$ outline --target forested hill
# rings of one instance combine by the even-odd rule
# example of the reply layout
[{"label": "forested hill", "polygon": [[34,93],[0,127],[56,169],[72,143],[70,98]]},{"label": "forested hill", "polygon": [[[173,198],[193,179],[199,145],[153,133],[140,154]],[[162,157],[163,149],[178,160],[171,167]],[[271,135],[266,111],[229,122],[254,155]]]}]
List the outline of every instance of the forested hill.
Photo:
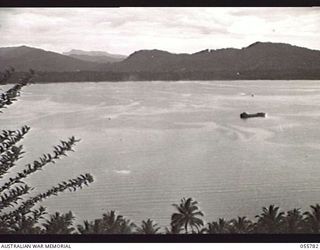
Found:
[{"label": "forested hill", "polygon": [[175,54],[159,50],[141,50],[135,52],[120,62],[106,63],[101,63],[83,60],[52,52],[23,46],[22,47],[0,48],[0,69],[10,66],[14,67],[19,71],[25,71],[32,68],[38,72],[38,80],[43,81],[99,81],[148,80],[190,80],[239,79],[320,79],[320,51],[290,45],[281,43],[269,43],[257,42],[247,47],[240,49],[229,48],[214,50],[205,50],[192,54]]},{"label": "forested hill", "polygon": [[213,50],[205,50],[192,54],[173,54],[165,51],[155,50],[143,50],[135,52],[122,62],[113,65],[116,70],[123,72],[185,72],[202,71],[209,72],[220,71],[239,72],[241,75],[241,71],[251,71],[256,70],[260,72],[264,70],[268,71],[273,70],[283,71],[292,70],[320,70],[320,51],[312,50],[287,44],[275,43],[265,43],[257,42],[249,46],[241,49],[232,48]]},{"label": "forested hill", "polygon": [[27,71],[31,68],[37,71],[54,72],[68,72],[86,70],[103,70],[104,66],[103,64],[94,62],[90,62],[78,59],[65,55],[49,51],[46,51],[41,49],[24,46],[20,46],[18,47],[8,47],[0,48],[0,70],[2,70],[9,66],[13,67],[18,71]]},{"label": "forested hill", "polygon": [[107,53],[109,52],[99,51],[90,51],[76,50],[74,49],[70,51],[62,54],[67,55],[71,57],[87,61],[94,62],[102,63],[117,62],[124,60],[127,57],[123,55],[122,55]]}]

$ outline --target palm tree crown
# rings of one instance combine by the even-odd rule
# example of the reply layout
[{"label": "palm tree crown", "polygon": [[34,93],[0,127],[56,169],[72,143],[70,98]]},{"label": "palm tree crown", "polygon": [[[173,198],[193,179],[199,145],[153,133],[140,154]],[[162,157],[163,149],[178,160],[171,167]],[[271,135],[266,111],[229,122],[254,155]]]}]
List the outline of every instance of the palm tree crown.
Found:
[{"label": "palm tree crown", "polygon": [[303,215],[300,210],[295,208],[295,209],[288,211],[284,221],[285,221],[284,228],[284,232],[289,233],[300,233],[304,231],[304,224]]},{"label": "palm tree crown", "polygon": [[257,231],[261,233],[280,233],[281,231],[281,227],[284,221],[284,212],[279,212],[279,207],[273,206],[275,205],[271,205],[267,208],[263,206],[263,213],[260,213],[262,214],[255,216],[258,218],[257,227]]},{"label": "palm tree crown", "polygon": [[146,221],[142,221],[142,223],[141,227],[137,229],[138,233],[143,234],[157,234],[160,229],[160,227],[158,227],[158,223],[157,225],[153,220],[149,219]]},{"label": "palm tree crown", "polygon": [[173,205],[178,211],[178,213],[174,213],[171,218],[171,223],[173,228],[174,227],[180,228],[184,227],[185,232],[187,235],[188,231],[189,226],[190,227],[192,232],[194,232],[194,228],[195,228],[199,231],[200,227],[203,226],[203,221],[200,217],[204,216],[204,214],[200,211],[198,206],[198,202],[193,200],[192,198],[185,198],[181,199],[180,204],[173,204]]},{"label": "palm tree crown", "polygon": [[314,205],[316,206],[310,206],[312,211],[310,213],[309,211],[304,213],[305,217],[306,215],[305,221],[309,228],[311,233],[319,233],[320,231],[320,205],[318,204]]},{"label": "palm tree crown", "polygon": [[245,216],[243,217],[238,216],[238,218],[230,221],[230,231],[233,233],[250,233],[252,229],[253,223],[246,217]]},{"label": "palm tree crown", "polygon": [[43,226],[45,227],[45,233],[48,234],[69,234],[73,232],[75,230],[73,226],[73,221],[75,217],[74,216],[71,211],[65,214],[61,214],[58,212],[50,216],[50,220],[46,220],[46,222]]},{"label": "palm tree crown", "polygon": [[133,233],[135,228],[136,228],[136,225],[129,220],[124,218],[122,215],[117,215],[115,211],[111,210],[103,215],[101,219],[97,219],[92,222],[84,221],[84,225],[78,225],[78,231],[82,234],[129,234]]},{"label": "palm tree crown", "polygon": [[202,232],[209,234],[220,234],[229,233],[230,231],[230,226],[228,222],[224,219],[223,218],[219,218],[218,222],[215,221],[207,224],[207,226]]}]

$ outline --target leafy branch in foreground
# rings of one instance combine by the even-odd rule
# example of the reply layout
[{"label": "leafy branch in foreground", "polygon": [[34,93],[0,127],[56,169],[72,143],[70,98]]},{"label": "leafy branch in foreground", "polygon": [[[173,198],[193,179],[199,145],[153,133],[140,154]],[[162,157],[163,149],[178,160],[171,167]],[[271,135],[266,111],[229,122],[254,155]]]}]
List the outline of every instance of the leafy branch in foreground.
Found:
[{"label": "leafy branch in foreground", "polygon": [[[11,88],[0,95],[0,113],[1,111],[2,113],[1,109],[2,109],[10,105],[15,101],[17,100],[17,98],[20,94],[21,89],[29,83],[29,82],[33,77],[35,72],[32,70],[30,70],[28,74],[27,74],[22,78],[20,79],[18,84],[16,84]],[[14,70],[5,71],[8,73],[4,73],[3,76],[0,81],[0,84],[5,84],[6,82],[11,76],[13,74]]]},{"label": "leafy branch in foreground", "polygon": [[[54,164],[63,156],[67,156],[67,152],[73,151],[75,144],[80,141],[73,136],[66,141],[63,141],[58,145],[54,147],[53,153],[44,154],[37,160],[32,163],[26,165],[24,169],[14,174],[13,177],[7,177],[7,175],[13,168],[24,153],[22,145],[16,145],[29,133],[30,127],[24,125],[21,129],[15,130],[4,130],[0,131],[0,179],[4,179],[4,183],[0,185],[0,233],[46,233],[50,232],[49,227],[44,229],[39,227],[39,220],[44,219],[46,212],[44,207],[33,209],[35,205],[40,203],[51,196],[56,195],[66,190],[75,191],[93,182],[93,177],[88,173],[80,175],[76,178],[63,181],[50,189],[46,191],[30,197],[30,191],[36,189],[24,183],[24,179],[42,169],[50,163]],[[18,83],[4,92],[0,94],[0,111],[13,103],[20,94],[21,89],[28,84],[35,72],[31,69],[30,72],[20,79]],[[0,74],[0,84],[5,84],[14,72],[13,67]],[[67,219],[72,220],[72,216]]]},{"label": "leafy branch in foreground", "polygon": [[74,146],[76,142],[81,141],[74,138],[76,137],[72,137],[67,141],[61,141],[61,145],[58,145],[54,147],[54,149],[53,154],[43,154],[43,155],[39,160],[35,160],[32,164],[27,164],[25,169],[22,171],[17,173],[17,175],[13,178],[9,178],[9,181],[4,184],[0,187],[0,193],[4,190],[17,183],[21,183],[21,180],[25,178],[29,175],[37,171],[42,169],[46,164],[53,163],[53,165],[58,158],[59,160],[61,156],[67,156],[66,153],[68,151],[73,151],[72,147]]},{"label": "leafy branch in foreground", "polygon": [[19,130],[14,131],[8,130],[3,130],[1,134],[0,135],[0,155],[18,142],[29,132],[30,128],[31,127],[25,126],[24,126]]},{"label": "leafy branch in foreground", "polygon": [[29,198],[25,201],[13,211],[9,213],[5,213],[0,216],[0,219],[7,219],[11,217],[20,215],[24,215],[30,212],[30,209],[36,204],[53,195],[57,195],[67,189],[70,191],[75,191],[79,188],[81,189],[84,185],[88,186],[89,183],[93,182],[93,178],[90,174],[80,175],[82,176],[72,179],[67,180],[69,181],[64,181],[43,193],[41,193],[33,197]]}]

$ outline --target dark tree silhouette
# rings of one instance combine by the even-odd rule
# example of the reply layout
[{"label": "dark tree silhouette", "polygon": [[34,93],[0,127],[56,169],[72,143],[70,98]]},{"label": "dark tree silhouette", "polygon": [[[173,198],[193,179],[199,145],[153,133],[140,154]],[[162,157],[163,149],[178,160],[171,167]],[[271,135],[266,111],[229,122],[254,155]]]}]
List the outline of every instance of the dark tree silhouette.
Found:
[{"label": "dark tree silhouette", "polygon": [[[75,178],[64,181],[44,192],[34,195],[29,195],[34,188],[25,183],[24,180],[29,176],[44,168],[45,166],[55,164],[63,156],[67,156],[67,153],[73,151],[74,146],[79,140],[72,136],[67,141],[61,141],[60,145],[55,146],[52,153],[43,154],[38,160],[35,160],[31,163],[26,165],[22,170],[17,172],[10,178],[6,176],[12,170],[24,153],[23,146],[18,144],[27,134],[31,128],[24,125],[21,129],[13,130],[3,130],[0,134],[0,179],[3,179],[3,183],[0,186],[0,233],[27,233],[32,234],[41,232],[41,230],[37,225],[40,219],[43,219],[46,213],[43,207],[35,209],[35,206],[45,199],[53,195],[57,195],[66,190],[75,191],[83,186],[93,182],[93,178],[89,173],[83,174]],[[21,89],[28,84],[34,75],[34,70],[29,70],[31,71],[21,78],[17,84],[0,94],[0,113],[15,101],[20,94]],[[0,84],[5,84],[14,72],[13,67],[0,75]]]},{"label": "dark tree silhouette", "polygon": [[123,216],[119,215],[117,215],[115,211],[114,212],[113,210],[104,214],[103,213],[102,224],[102,233],[111,234],[116,234],[120,233],[121,223],[122,223],[124,219]]},{"label": "dark tree silhouette", "polygon": [[263,206],[263,213],[260,214],[255,217],[258,218],[258,223],[257,221],[256,228],[257,232],[262,233],[281,233],[281,228],[284,222],[284,212],[279,212],[279,207],[273,206],[275,205],[271,205],[267,208]]},{"label": "dark tree silhouette", "polygon": [[311,210],[304,213],[305,217],[305,222],[309,233],[319,233],[320,231],[320,205],[318,204],[310,206]]},{"label": "dark tree silhouette", "polygon": [[221,234],[230,233],[230,227],[229,222],[228,222],[224,219],[223,218],[219,218],[218,222],[214,222],[216,221],[207,224],[207,227],[202,230],[203,233],[212,234]]},{"label": "dark tree silhouette", "polygon": [[140,226],[137,230],[138,233],[143,234],[157,234],[160,229],[160,227],[158,227],[158,223],[157,225],[153,220],[149,219],[146,221],[142,221],[141,228]]},{"label": "dark tree silhouette", "polygon": [[232,233],[239,233],[241,234],[246,233],[250,233],[253,229],[253,223],[246,217],[239,217],[236,219],[231,220],[229,225],[231,234]]},{"label": "dark tree silhouette", "polygon": [[78,232],[81,234],[101,234],[101,220],[97,219],[98,220],[94,220],[94,222],[90,222],[87,220],[84,221],[84,225],[77,225]]},{"label": "dark tree silhouette", "polygon": [[180,204],[173,204],[173,205],[178,211],[178,213],[174,213],[171,218],[171,221],[172,227],[176,227],[179,228],[183,227],[185,231],[186,234],[188,234],[188,228],[190,227],[192,232],[194,232],[194,228],[198,230],[199,232],[201,226],[203,226],[203,220],[197,217],[203,217],[204,215],[199,209],[197,201],[193,201],[192,197],[187,199],[186,198],[182,198],[184,199],[181,199]]},{"label": "dark tree silhouette", "polygon": [[[311,206],[311,211],[303,213],[298,209],[292,209],[286,213],[280,212],[280,208],[273,205],[267,207],[263,207],[263,212],[256,216],[257,221],[252,221],[245,217],[238,217],[234,219],[228,220],[221,218],[217,220],[206,224],[204,228],[198,227],[198,231],[195,231],[196,227],[191,227],[190,218],[187,226],[192,230],[185,229],[186,213],[182,213],[182,208],[190,208],[192,202],[197,208],[188,210],[198,211],[195,201],[189,200],[190,204],[188,205],[187,199],[182,199],[180,204],[175,206],[180,208],[181,213],[175,213],[171,216],[178,220],[172,220],[169,227],[165,227],[164,233],[160,231],[160,227],[150,219],[143,221],[140,227],[136,227],[134,223],[126,219],[121,215],[117,215],[114,210],[103,215],[102,219],[97,219],[93,221],[84,221],[84,225],[78,225],[78,231],[82,234],[154,234],[158,233],[173,234],[189,233],[212,234],[241,234],[264,233],[276,234],[283,233],[316,233],[319,228],[319,219],[320,205]],[[176,218],[175,214],[182,214]]]},{"label": "dark tree silhouette", "polygon": [[131,234],[136,232],[136,230],[137,226],[132,222],[128,219],[126,219],[124,218],[120,224],[119,230],[118,234]]},{"label": "dark tree silhouette", "polygon": [[46,220],[46,222],[42,224],[44,227],[43,233],[48,234],[70,234],[74,232],[76,230],[73,226],[73,221],[75,218],[70,210],[69,212],[65,214],[61,214],[58,212],[54,213],[56,214],[51,215],[49,220]]},{"label": "dark tree silhouette", "polygon": [[182,231],[182,227],[175,225],[172,223],[171,222],[170,227],[167,227],[165,228],[166,234],[180,234]]},{"label": "dark tree silhouette", "polygon": [[300,209],[294,209],[289,211],[288,211],[284,219],[284,225],[283,232],[288,233],[303,233],[305,230],[305,222],[303,218],[303,214],[301,213]]},{"label": "dark tree silhouette", "polygon": [[80,234],[95,234],[93,233],[100,234],[130,234],[135,232],[136,226],[136,225],[129,220],[124,218],[122,215],[117,215],[115,211],[111,211],[104,214],[103,215],[101,219],[97,219],[92,222],[84,221],[84,225],[78,225],[77,228]]}]

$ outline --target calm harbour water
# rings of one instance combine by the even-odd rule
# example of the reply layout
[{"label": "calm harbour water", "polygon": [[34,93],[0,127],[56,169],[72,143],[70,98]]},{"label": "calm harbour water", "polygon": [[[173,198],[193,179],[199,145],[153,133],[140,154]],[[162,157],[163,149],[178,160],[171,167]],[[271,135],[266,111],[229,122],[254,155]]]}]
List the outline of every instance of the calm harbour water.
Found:
[{"label": "calm harbour water", "polygon": [[[199,201],[207,222],[221,217],[228,219],[239,215],[251,218],[261,211],[262,206],[277,204],[284,210],[296,207],[306,208],[319,201],[320,159],[320,81],[183,81],[177,82],[119,82],[38,84],[25,87],[19,100],[0,115],[1,128],[16,129],[25,124],[33,128],[23,141],[27,152],[16,169],[20,169],[26,163],[39,157],[41,153],[52,152],[52,146],[72,135],[82,139],[76,147],[76,151],[54,165],[47,166],[45,170],[30,176],[28,181],[37,187],[36,192],[44,191],[58,182],[88,172],[94,175],[95,181],[90,187],[74,193],[67,192],[44,202],[50,211],[74,211],[79,221],[97,218],[109,210],[115,210],[139,224],[142,219],[152,218],[162,226],[168,225],[173,211],[172,203],[177,203],[183,197],[192,197]],[[244,112],[267,112],[267,118],[240,120],[239,113]]]}]

